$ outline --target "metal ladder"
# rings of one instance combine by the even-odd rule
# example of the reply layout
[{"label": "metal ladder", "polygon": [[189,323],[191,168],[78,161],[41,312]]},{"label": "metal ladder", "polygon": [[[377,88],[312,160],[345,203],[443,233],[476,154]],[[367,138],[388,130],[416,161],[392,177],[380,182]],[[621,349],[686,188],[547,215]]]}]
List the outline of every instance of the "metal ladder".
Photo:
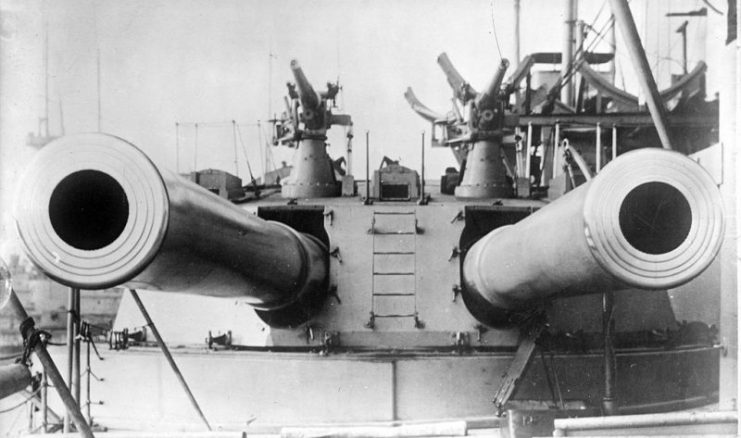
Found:
[{"label": "metal ladder", "polygon": [[373,234],[372,265],[371,319],[367,326],[375,329],[375,319],[380,318],[409,318],[413,319],[415,327],[421,328],[416,308],[416,237],[420,230],[417,225],[416,212],[412,211],[374,211],[371,226],[369,233]]}]

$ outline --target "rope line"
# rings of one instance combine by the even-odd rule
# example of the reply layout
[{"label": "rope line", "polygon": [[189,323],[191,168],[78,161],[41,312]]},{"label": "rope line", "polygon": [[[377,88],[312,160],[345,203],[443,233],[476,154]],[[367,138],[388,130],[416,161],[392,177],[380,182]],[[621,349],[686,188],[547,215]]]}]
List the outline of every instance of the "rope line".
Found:
[{"label": "rope line", "polygon": [[246,145],[245,145],[239,124],[236,124],[237,135],[239,139],[248,169],[251,181],[254,181],[255,179],[248,159]]},{"label": "rope line", "polygon": [[493,34],[498,52],[501,60],[503,57],[499,42],[495,24],[494,5],[494,0],[491,0],[491,20],[492,24]]},{"label": "rope line", "polygon": [[33,392],[29,395],[29,396],[19,403],[11,407],[1,410],[0,409],[0,414],[2,414],[10,412],[23,406],[37,396],[41,389],[40,387]]}]

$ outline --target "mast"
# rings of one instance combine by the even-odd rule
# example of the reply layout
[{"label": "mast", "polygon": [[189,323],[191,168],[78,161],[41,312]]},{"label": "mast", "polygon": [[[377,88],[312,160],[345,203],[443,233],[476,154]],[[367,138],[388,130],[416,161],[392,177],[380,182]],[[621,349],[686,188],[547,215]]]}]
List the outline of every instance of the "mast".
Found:
[{"label": "mast", "polygon": [[664,149],[673,149],[667,121],[667,112],[660,95],[648,62],[647,56],[642,46],[627,0],[610,0],[610,4],[617,23],[621,27],[621,32],[642,90],[646,98],[646,102],[655,125],[657,133]]},{"label": "mast", "polygon": [[[565,79],[569,77],[572,66],[574,54],[574,50],[575,34],[574,30],[576,18],[576,13],[578,6],[578,0],[564,0],[563,7],[564,22],[562,48],[562,58],[561,77]],[[567,105],[571,106],[573,102],[574,92],[574,88],[573,81],[567,80],[565,84],[561,89],[561,102]]]},{"label": "mast", "polygon": [[[272,79],[273,75],[272,70],[272,60],[277,57],[272,53],[272,49],[273,48],[269,49],[268,78],[268,121],[275,120],[276,118],[272,113],[272,107],[271,103],[272,99]],[[269,148],[270,146],[267,140],[264,145],[265,151],[264,156],[265,160],[263,164],[263,180],[265,180],[266,176],[269,171]],[[261,134],[261,128],[258,120],[258,130]]]},{"label": "mast", "polygon": [[101,109],[102,107],[101,90],[101,65],[100,61],[101,57],[99,48],[97,48],[97,57],[96,61],[97,67],[97,131],[102,133],[101,126],[102,113]]},{"label": "mast", "polygon": [[615,16],[611,15],[610,19],[611,23],[607,35],[607,42],[609,46],[609,50],[611,50],[613,55],[613,59],[608,63],[608,71],[611,84],[615,85],[616,67],[616,51]]},{"label": "mast", "polygon": [[44,117],[43,121],[44,129],[43,133],[44,137],[49,137],[49,67],[48,52],[49,50],[48,21],[45,20],[44,27],[44,44],[43,55],[44,77]]},{"label": "mast", "polygon": [[515,14],[514,20],[515,32],[514,36],[515,50],[515,60],[518,64],[520,60],[520,43],[521,45],[520,36],[520,0],[514,0],[514,16]]}]

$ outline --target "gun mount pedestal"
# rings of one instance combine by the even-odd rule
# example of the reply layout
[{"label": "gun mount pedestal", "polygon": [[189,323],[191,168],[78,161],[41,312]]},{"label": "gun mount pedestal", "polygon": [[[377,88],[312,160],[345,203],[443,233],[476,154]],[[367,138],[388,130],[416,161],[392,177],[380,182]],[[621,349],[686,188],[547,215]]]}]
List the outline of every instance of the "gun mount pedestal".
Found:
[{"label": "gun mount pedestal", "polygon": [[311,138],[307,135],[300,142],[294,161],[292,175],[282,184],[281,195],[285,198],[311,198],[334,197],[339,196],[341,186],[335,179],[330,156],[326,153],[325,135],[319,135]]},{"label": "gun mount pedestal", "polygon": [[291,63],[291,68],[296,84],[287,83],[289,95],[286,99],[287,108],[282,119],[273,121],[281,127],[280,136],[276,130],[275,144],[287,144],[298,149],[293,162],[293,169],[290,175],[282,184],[281,194],[283,198],[302,198],[306,199],[336,197],[340,196],[342,186],[335,176],[335,169],[326,149],[327,132],[334,124],[349,127],[348,138],[348,150],[350,145],[352,122],[349,115],[332,114],[333,103],[340,89],[339,84],[327,83],[327,91],[317,92],[306,77],[298,61],[294,59]]},{"label": "gun mount pedestal", "polygon": [[512,185],[508,183],[506,176],[506,169],[503,162],[501,146],[501,137],[495,137],[484,140],[480,140],[474,143],[471,150],[468,154],[465,171],[461,184],[455,188],[455,196],[459,199],[509,198],[514,195]]}]

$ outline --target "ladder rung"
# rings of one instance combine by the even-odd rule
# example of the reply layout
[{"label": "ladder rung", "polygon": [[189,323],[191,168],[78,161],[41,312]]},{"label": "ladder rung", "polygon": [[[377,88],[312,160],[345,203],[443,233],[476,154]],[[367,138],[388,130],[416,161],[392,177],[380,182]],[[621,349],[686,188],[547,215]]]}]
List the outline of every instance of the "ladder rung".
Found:
[{"label": "ladder rung", "polygon": [[376,318],[399,318],[410,317],[414,317],[417,315],[413,314],[392,314],[384,315],[374,314],[373,316]]},{"label": "ladder rung", "polygon": [[390,297],[397,296],[413,296],[416,294],[414,293],[374,293],[371,295],[376,296],[392,296]]},{"label": "ladder rung", "polygon": [[415,273],[413,272],[383,272],[385,273],[374,272],[373,275],[385,276],[388,275],[415,275]]},{"label": "ladder rung", "polygon": [[413,251],[381,251],[379,252],[375,252],[372,254],[377,255],[413,255],[416,253]]},{"label": "ladder rung", "polygon": [[410,212],[382,212],[376,211],[375,210],[374,215],[414,215],[415,213],[414,211]]}]

